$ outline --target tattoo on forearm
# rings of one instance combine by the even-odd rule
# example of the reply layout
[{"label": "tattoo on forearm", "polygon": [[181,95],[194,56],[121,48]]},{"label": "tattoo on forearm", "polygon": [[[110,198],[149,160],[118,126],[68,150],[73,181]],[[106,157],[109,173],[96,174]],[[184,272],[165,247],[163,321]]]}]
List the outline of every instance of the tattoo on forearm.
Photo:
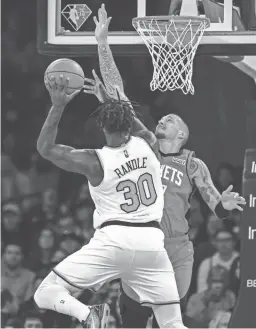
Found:
[{"label": "tattoo on forearm", "polygon": [[218,194],[207,180],[204,181],[205,186],[202,186],[200,189],[201,194],[204,199],[207,203],[212,205],[211,209],[212,208],[214,209],[216,205],[220,200],[220,195]]},{"label": "tattoo on forearm", "polygon": [[99,58],[101,74],[105,84],[107,90],[110,95],[116,95],[116,91],[114,87],[114,86],[118,86],[121,92],[123,92],[123,82],[120,74],[115,63],[110,47],[107,43],[105,44],[100,44],[98,47]]},{"label": "tattoo on forearm", "polygon": [[194,176],[196,184],[202,197],[204,200],[209,206],[213,211],[220,200],[221,196],[217,189],[215,187],[212,181],[210,173],[207,167],[204,163],[204,162],[198,159],[194,159],[191,161],[190,168],[191,174]]},{"label": "tattoo on forearm", "polygon": [[64,108],[58,108],[52,107],[42,128],[37,142],[37,146],[38,150],[41,150],[41,152],[47,152],[50,148],[54,146],[57,135],[58,129],[58,125],[62,115]]}]

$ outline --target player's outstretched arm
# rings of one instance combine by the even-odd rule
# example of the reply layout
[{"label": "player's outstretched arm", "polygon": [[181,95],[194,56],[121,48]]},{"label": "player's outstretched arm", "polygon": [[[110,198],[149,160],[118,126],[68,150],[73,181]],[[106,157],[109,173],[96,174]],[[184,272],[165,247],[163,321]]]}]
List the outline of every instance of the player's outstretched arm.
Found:
[{"label": "player's outstretched arm", "polygon": [[50,94],[53,105],[41,130],[37,143],[37,149],[41,156],[49,160],[62,169],[87,175],[90,169],[90,159],[93,155],[93,150],[77,150],[72,147],[55,143],[58,130],[58,125],[66,105],[80,92],[76,91],[72,94],[68,96],[66,92],[69,80],[60,76],[58,83],[53,75],[48,83],[46,81],[46,86]]},{"label": "player's outstretched arm", "polygon": [[103,80],[107,90],[111,97],[116,98],[116,90],[115,86],[117,86],[122,93],[124,93],[124,88],[122,79],[118,69],[115,63],[112,52],[108,43],[108,29],[110,22],[112,18],[110,16],[108,19],[107,14],[104,3],[98,10],[98,19],[94,16],[94,20],[96,27],[95,32],[95,36],[98,43],[98,49],[100,68]]},{"label": "player's outstretched arm", "polygon": [[205,163],[201,160],[197,158],[192,158],[189,169],[189,175],[194,181],[203,199],[207,203],[211,210],[215,213],[217,217],[222,218],[228,217],[228,211],[236,209],[242,211],[243,209],[240,205],[246,204],[245,199],[239,196],[239,194],[232,191],[233,186],[229,186],[226,191],[220,194],[214,185],[212,181],[210,172]]},{"label": "player's outstretched arm", "polygon": [[[98,51],[100,66],[101,74],[107,91],[110,96],[116,99],[118,98],[117,91],[118,91],[120,98],[129,102],[129,100],[125,94],[124,91],[123,81],[119,71],[114,60],[112,52],[110,47],[108,43],[108,28],[112,17],[107,18],[107,14],[104,3],[102,5],[98,12],[98,20],[95,16],[94,20],[96,27],[95,32],[95,36],[98,43]],[[143,130],[148,130],[136,116],[133,127],[133,132],[136,133]]]}]

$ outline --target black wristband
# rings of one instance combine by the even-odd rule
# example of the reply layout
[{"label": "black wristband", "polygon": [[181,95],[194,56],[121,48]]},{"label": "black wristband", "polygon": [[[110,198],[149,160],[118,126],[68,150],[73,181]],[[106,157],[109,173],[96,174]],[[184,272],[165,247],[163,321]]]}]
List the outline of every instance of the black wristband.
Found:
[{"label": "black wristband", "polygon": [[221,201],[218,201],[220,202],[216,205],[215,210],[215,214],[216,214],[218,218],[223,219],[227,218],[229,215],[229,211],[224,208]]}]

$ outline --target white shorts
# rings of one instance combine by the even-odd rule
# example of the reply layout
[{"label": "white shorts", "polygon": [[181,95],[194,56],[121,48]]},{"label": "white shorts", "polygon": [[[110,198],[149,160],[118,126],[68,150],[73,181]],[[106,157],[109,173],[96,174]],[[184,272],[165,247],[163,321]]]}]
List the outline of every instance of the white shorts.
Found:
[{"label": "white shorts", "polygon": [[96,231],[94,236],[89,243],[57,265],[53,271],[62,279],[75,288],[80,289],[92,289],[97,290],[105,283],[117,278],[122,279],[124,290],[126,285],[130,287],[142,305],[159,304],[179,303],[178,293],[173,269],[164,246],[164,236],[161,230],[157,228],[145,227],[108,226]]}]

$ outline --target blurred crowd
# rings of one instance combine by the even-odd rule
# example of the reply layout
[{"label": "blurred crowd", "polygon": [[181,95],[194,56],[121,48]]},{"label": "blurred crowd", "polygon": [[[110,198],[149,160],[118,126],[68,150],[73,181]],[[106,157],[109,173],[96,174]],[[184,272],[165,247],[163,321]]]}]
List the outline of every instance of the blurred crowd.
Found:
[{"label": "blurred crowd", "polygon": [[[93,217],[94,206],[90,197],[87,181],[84,177],[62,171],[41,158],[36,151],[36,140],[50,105],[48,96],[42,79],[45,68],[55,58],[48,58],[38,55],[36,48],[35,22],[36,0],[26,0],[26,7],[22,1],[9,0],[2,3],[4,14],[2,25],[2,81],[2,158],[2,210],[1,233],[2,260],[1,283],[1,328],[68,328],[81,326],[75,319],[51,311],[39,310],[33,300],[33,294],[42,280],[56,264],[88,242],[94,233],[93,224]],[[199,194],[195,193],[191,201],[190,239],[194,242],[195,256],[193,276],[185,314],[186,320],[196,327],[222,328],[226,326],[235,304],[238,292],[240,272],[239,263],[239,228],[240,214],[236,212],[230,213],[230,218],[224,221],[216,219],[204,203]],[[100,147],[103,140],[85,139],[83,120],[98,102],[92,97],[87,99],[86,104],[79,96],[75,107],[84,109],[68,111],[60,127],[60,138],[62,142],[77,147]],[[87,304],[106,302],[110,305],[111,311],[108,328],[118,328],[122,326],[121,321],[119,303],[120,284],[118,280],[104,285],[97,293],[86,290],[75,297]],[[125,75],[126,90],[138,101],[142,103],[142,112],[149,113],[148,104],[151,104],[156,96],[148,91],[150,76],[143,73],[147,64],[137,57],[137,61],[130,59],[128,64],[137,66],[130,71],[142,76],[130,83],[128,71]],[[232,183],[236,191],[240,193],[241,168],[236,168],[227,163],[221,163],[213,179],[220,193]],[[93,59],[80,59],[80,63],[89,71],[99,64]],[[146,125],[153,125],[152,119],[147,118]]]}]

